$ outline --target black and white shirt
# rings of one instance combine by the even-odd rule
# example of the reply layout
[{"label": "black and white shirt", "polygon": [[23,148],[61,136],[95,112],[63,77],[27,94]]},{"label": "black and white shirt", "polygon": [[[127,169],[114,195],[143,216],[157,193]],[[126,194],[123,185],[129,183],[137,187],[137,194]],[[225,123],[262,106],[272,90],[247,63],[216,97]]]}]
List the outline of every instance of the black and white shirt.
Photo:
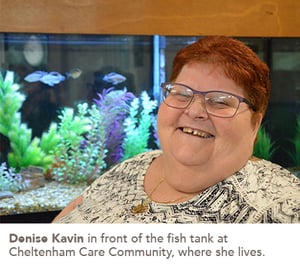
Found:
[{"label": "black and white shirt", "polygon": [[84,191],[82,204],[56,222],[61,223],[300,223],[300,180],[284,168],[274,163],[264,160],[253,161],[249,160],[243,168],[230,177],[214,185],[187,201],[179,203],[164,204],[150,201],[144,190],[143,182],[146,171],[153,160],[163,152],[157,150],[141,154],[117,165],[101,176]]}]

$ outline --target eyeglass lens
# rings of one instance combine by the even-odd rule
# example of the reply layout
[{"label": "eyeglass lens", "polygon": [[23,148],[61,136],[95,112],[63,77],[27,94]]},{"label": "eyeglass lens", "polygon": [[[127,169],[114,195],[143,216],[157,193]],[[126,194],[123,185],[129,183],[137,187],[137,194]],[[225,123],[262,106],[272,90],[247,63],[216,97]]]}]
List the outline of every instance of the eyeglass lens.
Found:
[{"label": "eyeglass lens", "polygon": [[230,117],[234,116],[239,106],[240,102],[238,98],[233,95],[224,92],[216,91],[203,92],[201,95],[196,94],[195,96],[193,90],[183,85],[177,84],[172,84],[168,83],[170,84],[163,85],[163,89],[164,101],[170,107],[182,109],[186,108],[190,105],[194,98],[200,96],[202,99],[204,95],[204,103],[206,110],[209,114],[221,117]]}]

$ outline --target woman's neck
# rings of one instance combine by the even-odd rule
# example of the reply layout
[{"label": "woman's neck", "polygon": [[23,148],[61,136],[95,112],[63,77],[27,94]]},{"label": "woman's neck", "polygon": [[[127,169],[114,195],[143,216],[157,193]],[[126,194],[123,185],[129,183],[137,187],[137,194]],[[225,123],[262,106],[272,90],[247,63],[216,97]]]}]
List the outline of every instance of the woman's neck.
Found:
[{"label": "woman's neck", "polygon": [[[157,182],[164,177],[165,183],[161,185],[166,187],[162,188],[166,192],[178,192],[190,194],[191,193],[199,193],[219,182],[229,177],[246,165],[249,158],[239,159],[233,162],[231,157],[218,162],[209,162],[202,165],[185,165],[177,161],[173,157],[171,161],[163,153],[150,165],[148,179]],[[155,185],[150,183],[150,186]]]}]

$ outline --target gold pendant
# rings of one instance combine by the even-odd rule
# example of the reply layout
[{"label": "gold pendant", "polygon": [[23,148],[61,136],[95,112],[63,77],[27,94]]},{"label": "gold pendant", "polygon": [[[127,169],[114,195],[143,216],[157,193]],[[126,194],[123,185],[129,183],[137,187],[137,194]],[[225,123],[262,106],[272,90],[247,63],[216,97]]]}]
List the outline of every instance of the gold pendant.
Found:
[{"label": "gold pendant", "polygon": [[146,212],[148,209],[148,203],[145,203],[143,200],[141,203],[132,207],[130,211],[131,211],[132,214],[140,214]]}]

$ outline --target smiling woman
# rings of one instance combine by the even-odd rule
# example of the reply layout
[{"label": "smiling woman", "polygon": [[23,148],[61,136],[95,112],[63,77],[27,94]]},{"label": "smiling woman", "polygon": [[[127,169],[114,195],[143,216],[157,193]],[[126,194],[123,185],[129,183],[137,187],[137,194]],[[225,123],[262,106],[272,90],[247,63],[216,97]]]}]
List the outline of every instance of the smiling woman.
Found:
[{"label": "smiling woman", "polygon": [[54,222],[61,223],[300,223],[300,183],[299,179],[277,164],[253,157],[253,150],[259,128],[268,104],[270,93],[269,69],[252,50],[240,41],[228,37],[218,36],[203,37],[179,51],[175,57],[170,82],[162,84],[163,100],[158,110],[157,126],[161,150],[146,152],[118,164],[101,176],[90,186],[79,197],[57,216]]}]

